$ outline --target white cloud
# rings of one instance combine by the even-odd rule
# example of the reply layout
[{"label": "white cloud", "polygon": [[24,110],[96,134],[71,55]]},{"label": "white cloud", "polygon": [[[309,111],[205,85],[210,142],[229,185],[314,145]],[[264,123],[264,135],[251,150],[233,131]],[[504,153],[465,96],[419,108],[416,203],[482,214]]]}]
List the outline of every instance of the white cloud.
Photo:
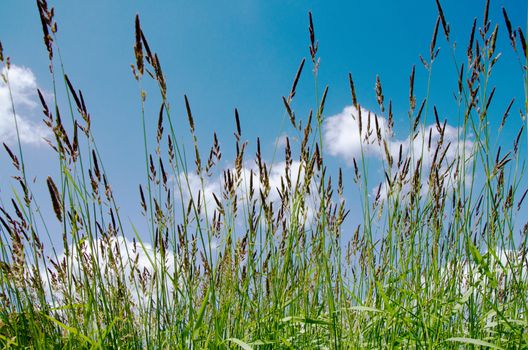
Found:
[{"label": "white cloud", "polygon": [[[156,300],[155,295],[159,292],[156,281],[163,268],[165,279],[164,283],[169,288],[168,292],[173,292],[176,287],[181,287],[181,281],[179,275],[179,260],[169,245],[165,253],[164,259],[159,249],[155,249],[151,244],[135,242],[121,236],[116,237],[100,238],[90,244],[85,240],[78,244],[69,246],[69,255],[61,254],[52,263],[48,263],[48,270],[41,269],[41,275],[48,298],[51,302],[51,293],[57,305],[61,305],[67,300],[63,300],[65,294],[68,289],[68,281],[62,280],[60,276],[67,276],[78,282],[102,279],[100,282],[107,286],[117,286],[118,278],[127,289],[127,293],[138,306],[142,305],[152,297]],[[78,298],[82,298],[82,288],[74,283],[72,290]],[[68,273],[64,273],[66,266]]]},{"label": "white cloud", "polygon": [[[353,159],[359,160],[362,153],[366,156],[382,157],[383,153],[383,146],[378,143],[377,140],[375,121],[376,115],[361,107],[361,123],[362,125],[361,136],[359,132],[359,125],[360,117],[357,109],[353,106],[346,106],[341,113],[326,118],[324,126],[324,139],[327,150],[331,155],[341,157],[346,161],[348,165],[352,165]],[[378,124],[382,138],[386,138],[387,134],[387,120],[378,116]]]},{"label": "white cloud", "polygon": [[478,263],[466,260],[458,262],[455,264],[451,263],[446,266],[441,268],[441,278],[446,281],[455,278],[457,282],[456,286],[457,290],[460,294],[481,292],[486,288],[492,288],[496,292],[508,292],[513,283],[524,280],[528,275],[528,262],[526,254],[521,250],[497,249],[495,253],[489,251],[482,255],[482,262]]},{"label": "white cloud", "polygon": [[[437,148],[441,140],[441,135],[435,124],[424,126],[419,126],[414,134],[404,139],[397,139],[388,128],[388,122],[386,118],[377,116],[365,109],[361,108],[361,120],[362,128],[360,136],[359,123],[360,117],[357,109],[352,106],[346,106],[341,113],[328,117],[324,125],[324,135],[326,147],[329,154],[343,159],[350,166],[355,158],[358,164],[363,156],[386,161],[387,153],[393,158],[393,166],[390,170],[393,174],[399,170],[397,166],[401,147],[402,164],[406,158],[410,158],[410,170],[402,181],[401,193],[406,194],[410,189],[410,182],[419,159],[422,160],[422,173],[420,194],[425,195],[429,188],[427,182],[430,168],[434,160],[439,166],[439,174],[445,176],[448,184],[453,185],[456,180],[456,166],[449,167],[455,160],[459,159],[465,163],[472,156],[473,142],[469,140],[462,141],[459,137],[460,129],[446,124],[443,134],[443,139],[437,153]],[[380,193],[380,198],[386,198],[388,190],[388,184],[384,181]],[[372,191],[373,195],[377,195],[378,185]],[[378,130],[381,137],[380,143],[376,130]],[[386,140],[387,152],[383,141]],[[460,164],[459,169],[466,165]]]},{"label": "white cloud", "polygon": [[[195,173],[180,173],[178,180],[181,186],[182,196],[186,204],[192,197],[196,204],[198,201],[198,195],[200,192],[200,202],[202,210],[201,214],[204,215],[203,209],[206,205],[208,218],[212,219],[214,210],[218,208],[214,198],[213,193],[224,206],[228,205],[230,199],[224,197],[226,185],[225,176],[228,171],[236,182],[236,169],[232,166],[224,169],[222,173],[214,176],[203,176],[203,185],[200,176]],[[245,164],[241,169],[240,173],[239,184],[235,192],[237,199],[237,203],[240,211],[240,206],[247,204],[247,200],[250,190],[250,177],[253,176],[254,199],[258,199],[258,203],[260,203],[260,191],[264,190],[265,186],[260,180],[258,166],[250,164]],[[270,192],[267,198],[267,203],[271,203],[276,207],[281,201],[279,192],[283,181],[287,188],[286,171],[286,162],[282,161],[273,164],[268,174]],[[306,219],[309,220],[314,217],[317,191],[313,178],[310,184],[310,195],[305,196],[305,206],[301,215],[306,215]],[[300,161],[292,161],[289,171],[289,175],[293,188],[299,178],[299,186],[303,186],[304,174],[304,170]]]},{"label": "white cloud", "polygon": [[[391,152],[393,157],[398,157],[399,145],[402,144],[402,151],[403,155],[412,155],[413,159],[419,159],[423,154],[422,161],[422,165],[427,168],[432,164],[437,146],[440,141],[441,136],[435,124],[424,127],[420,127],[416,137],[413,140],[409,137],[403,141],[391,141]],[[459,138],[459,129],[449,125],[446,125],[443,137],[443,143],[441,148],[437,157],[438,162],[442,151],[446,150],[444,161],[449,164],[459,156],[461,157],[463,149],[470,155],[473,146],[473,142],[469,140],[464,141]],[[431,145],[429,148],[429,135],[431,135]]]},{"label": "white cloud", "polygon": [[2,70],[2,79],[0,79],[0,142],[12,143],[16,142],[17,138],[15,123],[15,119],[13,113],[10,93],[8,84],[4,81],[4,77],[8,78],[12,96],[15,105],[16,113],[16,118],[21,142],[26,144],[37,145],[45,144],[44,138],[50,136],[50,131],[43,124],[39,122],[39,118],[28,117],[34,114],[37,104],[37,86],[36,77],[30,69],[12,64],[9,70],[5,66]]},{"label": "white cloud", "polygon": [[285,133],[283,133],[278,137],[276,138],[275,143],[277,147],[285,147],[286,145],[286,141],[288,137],[289,136]]},{"label": "white cloud", "polygon": [[298,142],[298,138],[294,136],[291,136],[286,133],[282,133],[280,136],[275,139],[275,145],[279,148],[285,148],[287,143],[287,139],[289,140],[290,144],[291,145]]}]

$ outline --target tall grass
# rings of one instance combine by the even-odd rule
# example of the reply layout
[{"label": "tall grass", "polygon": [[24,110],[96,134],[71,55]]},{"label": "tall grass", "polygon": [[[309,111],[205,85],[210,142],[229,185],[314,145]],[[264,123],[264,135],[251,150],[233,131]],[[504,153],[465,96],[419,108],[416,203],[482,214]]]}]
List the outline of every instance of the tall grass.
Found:
[{"label": "tall grass", "polygon": [[[524,124],[513,141],[497,147],[488,112],[495,92],[487,84],[500,55],[495,50],[497,36],[507,32],[520,63],[519,75],[527,88],[526,41],[521,28],[514,29],[504,9],[505,31],[489,22],[487,2],[482,26],[473,25],[465,63],[457,61],[449,27],[440,4],[428,58],[421,58],[431,81],[432,69],[438,54],[436,42],[443,36],[452,48],[459,124],[452,129],[439,117],[438,107],[430,104],[428,90],[420,102],[414,90],[414,66],[409,80],[409,144],[392,150],[389,141],[393,126],[392,103],[387,104],[379,76],[375,87],[380,115],[363,113],[350,75],[353,114],[362,148],[362,157],[353,160],[354,178],[345,178],[340,170],[327,169],[323,134],[325,102],[328,90],[318,91],[318,44],[311,14],[309,18],[310,57],[318,94],[308,118],[295,115],[295,93],[305,62],[303,58],[289,93],[283,99],[286,114],[301,142],[295,149],[286,138],[284,161],[265,162],[257,138],[256,155],[250,156],[236,109],[234,166],[221,170],[217,164],[223,156],[216,133],[208,155],[200,152],[190,100],[184,96],[193,150],[189,153],[176,131],[167,95],[168,85],[159,60],[136,17],[133,73],[138,85],[144,148],[145,183],[139,186],[138,201],[151,238],[142,242],[142,233],[125,229],[91,127],[91,118],[82,93],[68,78],[60,55],[54,13],[44,0],[37,1],[55,96],[50,102],[39,92],[45,122],[54,137],[50,144],[57,156],[60,176],[45,181],[50,196],[37,203],[26,170],[20,139],[16,150],[4,145],[13,163],[14,178],[20,189],[1,202],[0,343],[4,348],[176,348],[180,349],[223,348],[263,349],[282,348],[441,348],[478,347],[522,349],[528,347],[528,224],[520,228],[516,219],[524,201]],[[345,183],[358,187],[362,202],[361,224],[350,233],[345,220],[349,214],[344,194]],[[373,146],[383,153],[383,180],[373,193],[367,153]],[[150,138],[145,111],[148,103],[160,104],[155,140]],[[45,248],[43,242],[58,233],[47,231],[58,221],[63,246]],[[159,96],[146,98],[145,79],[156,81]],[[68,105],[59,106],[57,95],[59,84],[66,86]],[[2,56],[0,47],[4,83],[9,87],[9,58]],[[40,205],[50,205],[57,218],[41,216]],[[220,173],[222,188],[211,188],[208,181]],[[502,117],[499,130],[507,123],[511,105]],[[527,90],[521,112],[526,121]]]}]

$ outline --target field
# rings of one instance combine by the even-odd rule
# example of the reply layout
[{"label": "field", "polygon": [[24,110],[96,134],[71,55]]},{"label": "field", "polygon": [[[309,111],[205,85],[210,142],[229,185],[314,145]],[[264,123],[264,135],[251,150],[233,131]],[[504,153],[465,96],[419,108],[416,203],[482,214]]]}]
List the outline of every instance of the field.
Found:
[{"label": "field", "polygon": [[[528,349],[528,233],[526,168],[528,87],[526,38],[522,28],[512,21],[503,7],[499,24],[488,18],[489,1],[479,10],[466,43],[455,44],[442,3],[435,1],[438,16],[421,67],[401,67],[409,72],[406,139],[395,139],[393,103],[385,96],[381,77],[377,77],[374,92],[379,112],[371,113],[360,103],[352,73],[348,77],[351,103],[338,117],[328,118],[324,109],[330,90],[319,79],[319,50],[317,15],[306,14],[308,55],[291,75],[291,89],[281,97],[289,133],[282,135],[273,159],[265,158],[260,139],[246,140],[238,109],[232,119],[234,137],[223,144],[215,134],[210,147],[204,149],[197,129],[201,127],[188,95],[171,103],[167,77],[139,13],[129,35],[134,38],[132,73],[138,87],[138,117],[142,126],[145,181],[132,189],[144,223],[128,224],[105,170],[105,150],[98,148],[92,126],[105,121],[93,118],[84,98],[91,93],[80,89],[69,77],[59,51],[60,20],[45,0],[37,0],[53,93],[38,92],[43,121],[58,169],[57,175],[41,174],[38,182],[27,175],[33,164],[25,161],[25,146],[10,77],[20,73],[0,45],[3,91],[8,92],[16,142],[2,144],[10,163],[1,166],[12,178],[0,194],[0,347],[7,349],[119,349],[374,349],[397,348],[430,349],[485,348],[498,349]],[[433,84],[440,43],[445,60],[454,65],[452,109],[458,112],[447,121],[440,106],[430,101],[430,83],[425,91],[415,90],[415,74],[424,68]],[[504,56],[515,57],[518,63],[517,81],[523,81],[522,101],[502,98],[501,87],[489,83],[496,66]],[[301,79],[312,79],[316,94],[311,106],[299,106],[296,99]],[[342,145],[356,149],[346,162],[352,171],[344,171],[327,158],[342,153]],[[175,121],[173,104],[184,104],[187,125]],[[508,46],[497,48],[497,37],[507,38]],[[189,137],[185,139],[178,134],[185,127]],[[463,60],[457,59],[459,52],[467,52]],[[156,109],[156,118],[145,111]],[[227,157],[230,167],[221,166]],[[344,135],[343,127],[354,132]]]}]

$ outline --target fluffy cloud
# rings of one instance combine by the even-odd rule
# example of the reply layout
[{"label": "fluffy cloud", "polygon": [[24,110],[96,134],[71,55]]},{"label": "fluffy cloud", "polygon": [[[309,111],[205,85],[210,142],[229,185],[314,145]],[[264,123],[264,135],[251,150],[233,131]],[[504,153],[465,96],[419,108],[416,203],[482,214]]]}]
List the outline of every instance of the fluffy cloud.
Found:
[{"label": "fluffy cloud", "polygon": [[[336,115],[326,118],[324,128],[324,138],[327,150],[331,155],[341,157],[346,161],[348,165],[352,165],[353,159],[360,159],[362,152],[366,156],[382,157],[383,153],[383,147],[376,141],[377,137],[375,129],[375,115],[365,109],[361,108],[361,114],[354,106],[346,106],[342,112]],[[382,138],[386,138],[387,134],[387,120],[383,118],[378,117],[378,124]],[[359,129],[360,113],[362,126],[361,135],[359,133]]]},{"label": "fluffy cloud", "polygon": [[[197,203],[199,197],[201,206],[207,208],[207,214],[209,219],[213,218],[213,213],[217,206],[213,194],[221,201],[225,203],[227,201],[223,196],[226,186],[225,179],[225,175],[229,172],[233,178],[236,178],[236,171],[234,167],[227,167],[222,173],[215,176],[204,176],[202,181],[197,173],[180,173],[177,180],[181,189],[184,202],[187,203],[191,198]],[[260,180],[258,166],[247,164],[241,168],[240,183],[236,190],[237,202],[239,206],[245,204],[249,195],[250,189],[250,177],[253,177],[254,197],[260,199],[260,190],[264,190],[265,186]],[[286,162],[283,161],[272,164],[271,169],[268,168],[268,175],[270,191],[268,196],[267,201],[277,206],[281,200],[279,192],[283,182],[286,186],[286,173],[287,169]],[[316,186],[312,179],[310,186],[311,195],[305,196],[305,205],[303,209],[302,215],[306,215],[308,221],[315,215],[316,192]],[[288,171],[293,187],[299,180],[299,185],[303,185],[304,171],[300,161],[293,161]]]},{"label": "fluffy cloud", "polygon": [[489,251],[482,255],[482,261],[480,264],[473,262],[463,261],[456,264],[452,263],[441,269],[441,278],[446,281],[456,278],[457,283],[455,285],[461,295],[470,292],[481,292],[486,288],[493,288],[497,292],[508,292],[508,290],[514,290],[517,288],[512,288],[512,284],[522,281],[528,274],[528,262],[526,253],[520,250],[497,249],[495,252]]},{"label": "fluffy cloud", "polygon": [[[393,159],[392,173],[399,170],[397,164],[401,151],[402,160],[409,158],[411,162],[410,169],[402,184],[402,193],[407,193],[410,189],[409,183],[419,158],[423,169],[421,195],[426,194],[428,190],[427,179],[428,171],[435,160],[441,175],[445,176],[448,182],[455,182],[456,167],[451,167],[454,161],[462,159],[464,163],[470,158],[473,146],[473,142],[469,140],[462,141],[459,137],[460,129],[446,124],[443,133],[443,139],[440,145],[441,135],[435,123],[427,126],[419,125],[414,134],[404,139],[399,139],[393,136],[388,127],[388,120],[362,108],[360,114],[354,106],[346,106],[341,113],[328,117],[324,125],[324,137],[327,151],[330,155],[342,158],[348,165],[352,164],[354,159],[359,163],[362,157],[382,160],[387,158],[387,152]],[[383,183],[379,196],[384,199],[388,193],[388,184]],[[361,136],[359,131],[360,120],[362,125]],[[378,131],[381,138],[381,143],[378,139]],[[372,190],[377,194],[378,187]]]},{"label": "fluffy cloud", "polygon": [[[44,138],[49,136],[50,132],[46,127],[29,116],[33,114],[37,106],[37,85],[35,76],[29,68],[12,65],[8,71],[6,67],[2,68],[0,83],[0,142],[12,143],[16,142],[17,137],[9,87],[10,86],[13,100],[15,105],[16,113],[16,118],[21,142],[26,144],[37,145],[45,144]],[[9,86],[3,78],[8,78]]]},{"label": "fluffy cloud", "polygon": [[48,298],[51,302],[51,293],[56,303],[60,305],[65,302],[64,296],[68,283],[62,276],[67,276],[72,278],[74,282],[72,291],[80,298],[82,298],[82,288],[76,283],[82,283],[86,277],[90,280],[101,278],[101,282],[108,286],[116,286],[119,279],[127,289],[127,293],[137,305],[147,301],[158,292],[154,277],[159,275],[163,268],[165,279],[164,284],[169,287],[171,293],[175,287],[174,283],[181,284],[176,278],[179,272],[180,260],[169,248],[164,256],[149,243],[141,243],[133,241],[121,236],[116,237],[100,238],[89,245],[87,240],[75,245],[69,245],[69,255],[61,254],[48,265],[48,270],[41,269],[41,275]]}]

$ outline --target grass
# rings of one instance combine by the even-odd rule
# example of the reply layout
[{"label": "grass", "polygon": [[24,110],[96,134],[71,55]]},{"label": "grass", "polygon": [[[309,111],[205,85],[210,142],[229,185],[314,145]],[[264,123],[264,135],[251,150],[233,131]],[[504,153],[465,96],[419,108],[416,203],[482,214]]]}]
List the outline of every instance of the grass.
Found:
[{"label": "grass", "polygon": [[[354,178],[345,178],[340,170],[326,168],[323,132],[327,87],[315,101],[309,117],[300,121],[294,110],[296,86],[306,64],[303,58],[289,94],[283,98],[285,113],[302,142],[294,149],[286,139],[284,161],[265,163],[258,142],[254,168],[246,166],[247,144],[243,138],[236,110],[236,152],[232,168],[219,169],[217,164],[223,156],[216,135],[209,153],[204,157],[199,150],[190,100],[184,98],[194,150],[189,154],[175,131],[167,97],[167,85],[157,53],[149,46],[138,17],[136,21],[133,73],[138,83],[144,136],[145,182],[139,188],[139,201],[151,238],[143,242],[138,231],[126,232],[90,126],[91,119],[81,91],[76,89],[65,72],[58,45],[54,13],[44,0],[37,0],[54,87],[65,84],[69,103],[65,107],[40,95],[45,121],[54,136],[51,143],[60,167],[60,176],[45,181],[51,197],[42,202],[52,207],[56,217],[42,217],[29,180],[20,139],[16,150],[4,145],[12,161],[17,187],[11,199],[1,201],[0,344],[3,348],[234,349],[463,348],[528,349],[528,224],[519,229],[516,219],[523,207],[525,131],[522,127],[508,152],[505,145],[495,147],[488,112],[494,92],[487,84],[500,55],[494,50],[499,28],[489,22],[487,7],[481,28],[473,27],[465,62],[457,62],[447,21],[440,6],[428,58],[421,58],[431,77],[437,53],[436,42],[443,36],[452,49],[458,87],[455,95],[460,124],[450,129],[426,97],[418,102],[414,89],[414,66],[411,73],[409,92],[409,144],[393,150],[388,146],[392,127],[392,106],[386,102],[379,76],[375,88],[381,116],[363,114],[350,74],[353,114],[363,155],[353,160]],[[521,28],[513,29],[504,10],[504,27],[520,63],[519,73],[525,84],[523,115],[526,121],[527,90],[526,42]],[[145,78],[154,80],[158,87],[160,109],[155,142],[147,137]],[[348,212],[343,185],[355,185],[361,194],[362,220],[354,233],[345,230]],[[366,153],[374,148],[383,153],[384,179],[372,194]],[[63,247],[44,247],[51,219],[60,222]],[[316,89],[318,64],[316,35],[311,14],[309,18],[310,55]],[[207,188],[207,178],[220,173],[223,179],[219,191]],[[9,87],[9,60],[0,50],[4,82]],[[499,130],[508,122],[510,106],[504,114]],[[427,118],[436,120],[427,127]]]}]

